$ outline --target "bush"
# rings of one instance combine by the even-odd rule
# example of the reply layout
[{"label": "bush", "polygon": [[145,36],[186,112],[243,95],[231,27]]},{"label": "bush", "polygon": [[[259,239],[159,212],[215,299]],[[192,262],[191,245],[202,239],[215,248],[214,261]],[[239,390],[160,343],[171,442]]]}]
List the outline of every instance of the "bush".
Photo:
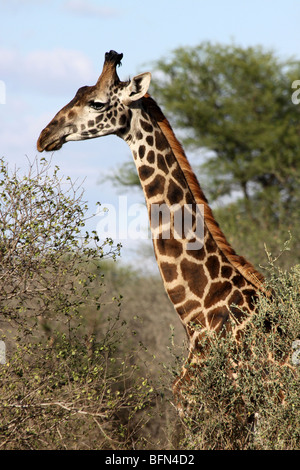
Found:
[{"label": "bush", "polygon": [[96,343],[73,332],[72,336],[55,331],[50,341],[29,342],[18,341],[16,349],[5,366],[0,369],[1,391],[0,405],[1,409],[0,444],[2,449],[122,449],[131,448],[139,440],[142,424],[135,421],[135,415],[142,409],[149,407],[153,390],[144,378],[136,378],[136,366],[130,364],[129,355],[120,359],[118,355],[118,342],[121,338],[120,330],[127,330],[117,322],[111,330],[111,324],[106,331],[102,342]]},{"label": "bush", "polygon": [[[51,166],[43,159],[31,166],[28,174],[22,177],[16,171],[11,173],[2,158],[0,169],[1,254],[0,283],[0,339],[5,342],[7,352],[6,363],[0,365],[0,449],[124,449],[134,446],[140,437],[137,432],[143,425],[135,416],[153,400],[153,390],[146,379],[136,373],[136,362],[131,359],[138,351],[120,352],[120,345],[128,340],[128,328],[118,315],[119,299],[111,300],[117,307],[115,315],[110,315],[110,305],[103,305],[101,295],[104,289],[101,265],[104,258],[118,256],[118,247],[114,248],[111,239],[100,245],[97,234],[81,236],[86,219],[87,207],[71,180],[60,178],[57,166],[51,174]],[[101,334],[96,337],[87,318],[91,312],[101,319]]]},{"label": "bush", "polygon": [[186,391],[186,398],[191,403],[191,414],[184,417],[185,437],[182,443],[183,448],[196,449],[236,449],[292,450],[299,449],[300,435],[299,363],[297,359],[299,350],[293,350],[293,346],[299,348],[296,341],[300,336],[300,296],[299,292],[300,276],[300,265],[296,266],[288,272],[276,267],[276,263],[270,258],[268,286],[273,293],[272,297],[261,296],[257,305],[257,314],[250,318],[242,341],[238,346],[232,334],[223,337],[219,335],[208,335],[209,351],[202,363],[201,368],[193,378],[190,390]]},{"label": "bush", "polygon": [[[82,198],[83,192],[71,182],[70,178],[64,179],[58,175],[59,167],[54,168],[53,175],[49,174],[51,167],[44,159],[31,165],[27,175],[20,176],[16,170],[11,174],[2,158],[0,164],[0,256],[1,260],[0,283],[0,304],[2,319],[17,325],[22,325],[22,329],[29,328],[37,318],[45,320],[59,316],[59,320],[77,312],[81,304],[87,302],[90,296],[90,287],[98,275],[91,273],[91,264],[99,265],[99,260],[110,255],[115,257],[118,253],[118,247],[113,248],[111,240],[107,239],[101,246],[96,233],[82,237],[81,233],[86,221],[87,206]],[[109,250],[105,252],[107,246]]]}]

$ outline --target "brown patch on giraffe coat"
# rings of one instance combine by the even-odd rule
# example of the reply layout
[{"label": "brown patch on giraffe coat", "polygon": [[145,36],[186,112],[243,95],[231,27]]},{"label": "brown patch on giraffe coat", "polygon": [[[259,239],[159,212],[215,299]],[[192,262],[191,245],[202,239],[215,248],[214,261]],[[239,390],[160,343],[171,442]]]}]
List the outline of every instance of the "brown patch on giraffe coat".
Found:
[{"label": "brown patch on giraffe coat", "polygon": [[140,179],[143,181],[147,179],[151,176],[152,176],[154,172],[154,168],[146,165],[142,165],[138,170]]},{"label": "brown patch on giraffe coat", "polygon": [[215,253],[217,251],[217,247],[216,243],[210,234],[209,233],[206,241],[205,244],[206,249],[208,254],[211,253]]},{"label": "brown patch on giraffe coat", "polygon": [[148,145],[152,147],[154,142],[153,136],[152,135],[148,135],[146,138],[146,141]]},{"label": "brown patch on giraffe coat", "polygon": [[206,262],[206,266],[209,272],[211,279],[214,279],[218,277],[219,275],[220,267],[220,263],[218,257],[215,255],[211,255],[213,256],[209,256],[207,261]]},{"label": "brown patch on giraffe coat", "polygon": [[248,304],[246,310],[243,305],[244,303],[244,299],[242,293],[238,290],[236,289],[231,296],[228,301],[228,305],[232,314],[237,322],[238,322],[242,321],[245,317],[246,314],[245,311],[249,313],[249,306]]},{"label": "brown patch on giraffe coat", "polygon": [[164,172],[167,175],[169,171],[166,164],[165,159],[162,154],[158,154],[157,157],[157,164],[158,168]]},{"label": "brown patch on giraffe coat", "polygon": [[164,177],[160,175],[156,175],[152,182],[145,186],[145,189],[146,195],[148,199],[158,194],[163,194],[164,191],[165,179]]},{"label": "brown patch on giraffe coat", "polygon": [[[140,122],[141,126],[143,129],[144,130],[148,133],[152,133],[153,131],[153,126],[148,122],[141,119]],[[148,120],[148,115],[147,118]]]},{"label": "brown patch on giraffe coat", "polygon": [[173,264],[166,262],[162,262],[160,265],[161,270],[164,278],[166,282],[171,282],[177,278],[178,274],[177,270],[177,266],[174,264]]},{"label": "brown patch on giraffe coat", "polygon": [[[179,183],[183,190],[187,188],[187,184],[183,173],[179,166],[177,165],[171,173],[174,179]],[[192,197],[191,203],[195,203],[194,199]],[[189,193],[190,195],[192,194],[190,193]],[[188,200],[187,203],[189,203]]]},{"label": "brown patch on giraffe coat", "polygon": [[185,259],[181,262],[180,266],[183,278],[187,281],[190,291],[196,295],[201,298],[203,296],[204,290],[208,280],[204,272],[203,266],[190,261]]},{"label": "brown patch on giraffe coat", "polygon": [[181,285],[180,285],[176,287],[176,288],[168,290],[168,294],[171,300],[175,305],[184,301],[185,297],[185,288]]},{"label": "brown patch on giraffe coat", "polygon": [[66,119],[65,116],[61,116],[57,121],[53,121],[53,124],[60,126],[61,126],[65,123]]},{"label": "brown patch on giraffe coat", "polygon": [[233,270],[231,266],[227,265],[223,265],[221,268],[221,275],[224,279],[225,278],[229,279],[231,276],[233,272]]},{"label": "brown patch on giraffe coat", "polygon": [[236,274],[232,279],[232,282],[235,287],[240,288],[244,287],[246,283],[245,279],[240,274]]},{"label": "brown patch on giraffe coat", "polygon": [[171,168],[175,162],[176,160],[173,154],[174,153],[168,153],[165,157],[166,162],[169,168]]},{"label": "brown patch on giraffe coat", "polygon": [[155,144],[156,150],[161,151],[166,150],[169,146],[166,138],[165,137],[162,132],[155,131]]},{"label": "brown patch on giraffe coat", "polygon": [[145,110],[143,109],[145,108],[141,108],[141,112],[144,119],[147,120],[149,119],[149,117]]},{"label": "brown patch on giraffe coat", "polygon": [[222,281],[215,281],[217,282],[212,282],[209,292],[207,295],[205,299],[205,303],[204,304],[205,308],[209,308],[219,301],[225,300],[228,296],[231,290],[232,290],[232,286],[230,282],[228,281],[220,282]]},{"label": "brown patch on giraffe coat", "polygon": [[144,145],[141,145],[138,150],[139,156],[141,160],[143,158],[145,154],[146,148]]},{"label": "brown patch on giraffe coat", "polygon": [[198,261],[203,261],[206,255],[206,254],[204,246],[202,248],[195,250],[187,250],[186,253],[190,256],[194,258]]},{"label": "brown patch on giraffe coat", "polygon": [[124,114],[122,114],[119,119],[119,124],[120,126],[124,126],[126,123],[126,115]]},{"label": "brown patch on giraffe coat", "polygon": [[147,161],[151,164],[153,164],[155,161],[155,154],[153,150],[150,150],[147,155]]},{"label": "brown patch on giraffe coat", "polygon": [[243,296],[245,296],[246,303],[253,309],[255,308],[254,304],[255,300],[257,297],[257,295],[254,289],[243,289],[242,292]]},{"label": "brown patch on giraffe coat", "polygon": [[169,256],[173,258],[177,258],[181,255],[183,250],[182,245],[182,244],[175,239],[167,239],[157,238],[159,239],[155,239],[156,245],[158,250],[161,255],[165,255]]},{"label": "brown patch on giraffe coat", "polygon": [[216,308],[209,311],[207,315],[207,320],[209,325],[211,329],[216,329],[219,331],[222,329],[224,325],[227,321],[229,317],[229,311],[227,307],[226,306],[222,306]]},{"label": "brown patch on giraffe coat", "polygon": [[243,304],[244,300],[244,299],[240,291],[236,289],[232,294],[229,299],[228,301],[228,305],[230,306],[234,304],[235,305],[240,306]]},{"label": "brown patch on giraffe coat", "polygon": [[171,205],[176,204],[182,201],[183,197],[183,192],[180,186],[176,184],[172,179],[171,181],[168,188],[167,197]]},{"label": "brown patch on giraffe coat", "polygon": [[191,312],[201,308],[201,304],[197,301],[193,300],[189,300],[186,302],[181,306],[177,308],[177,311],[183,321]]},{"label": "brown patch on giraffe coat", "polygon": [[196,204],[194,199],[193,196],[189,190],[186,194],[186,204],[191,205],[194,209]]}]

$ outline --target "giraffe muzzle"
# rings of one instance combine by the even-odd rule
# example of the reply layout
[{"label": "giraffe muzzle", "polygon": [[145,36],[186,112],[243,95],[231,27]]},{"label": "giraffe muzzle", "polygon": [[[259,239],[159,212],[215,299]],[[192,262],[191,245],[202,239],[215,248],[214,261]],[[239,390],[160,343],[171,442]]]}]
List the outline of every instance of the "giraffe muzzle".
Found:
[{"label": "giraffe muzzle", "polygon": [[49,133],[48,129],[46,127],[41,133],[37,142],[37,149],[39,152],[48,151],[55,151],[60,149],[66,141],[65,136],[63,136],[53,139]]}]

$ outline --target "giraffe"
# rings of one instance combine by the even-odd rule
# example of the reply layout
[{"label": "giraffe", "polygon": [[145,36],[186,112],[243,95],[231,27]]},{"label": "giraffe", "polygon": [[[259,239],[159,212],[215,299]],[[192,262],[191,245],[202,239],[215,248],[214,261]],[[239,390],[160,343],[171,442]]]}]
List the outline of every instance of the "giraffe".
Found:
[{"label": "giraffe", "polygon": [[[56,151],[69,141],[82,140],[114,134],[125,140],[131,149],[145,197],[153,236],[154,251],[165,289],[186,331],[189,345],[189,354],[181,375],[173,384],[174,395],[179,396],[183,388],[188,386],[193,368],[201,356],[203,337],[208,332],[234,331],[236,337],[240,336],[255,309],[255,300],[264,291],[264,277],[245,258],[237,255],[226,239],[213,215],[212,211],[186,156],[169,123],[158,105],[148,93],[151,77],[149,72],[140,74],[127,81],[120,81],[116,70],[124,55],[111,51],[106,53],[102,72],[95,85],[80,87],[74,98],[56,114],[49,124],[42,131],[37,142],[38,151]],[[192,221],[192,231],[181,230],[181,237],[177,236],[178,226],[175,222],[176,214],[183,216],[187,207]],[[176,208],[170,213],[169,232],[161,216],[154,220],[152,208],[165,206]],[[200,219],[203,231],[197,232],[196,226]],[[196,209],[200,206],[203,210],[203,214]]]}]

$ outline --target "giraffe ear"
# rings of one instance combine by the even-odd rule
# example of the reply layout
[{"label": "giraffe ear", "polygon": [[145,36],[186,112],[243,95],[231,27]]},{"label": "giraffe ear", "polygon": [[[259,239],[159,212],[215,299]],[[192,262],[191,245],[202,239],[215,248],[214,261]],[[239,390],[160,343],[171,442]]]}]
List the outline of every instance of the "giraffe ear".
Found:
[{"label": "giraffe ear", "polygon": [[144,96],[147,92],[150,84],[151,78],[151,72],[147,72],[133,77],[126,89],[123,99],[123,103],[127,105],[134,101],[136,101]]}]

